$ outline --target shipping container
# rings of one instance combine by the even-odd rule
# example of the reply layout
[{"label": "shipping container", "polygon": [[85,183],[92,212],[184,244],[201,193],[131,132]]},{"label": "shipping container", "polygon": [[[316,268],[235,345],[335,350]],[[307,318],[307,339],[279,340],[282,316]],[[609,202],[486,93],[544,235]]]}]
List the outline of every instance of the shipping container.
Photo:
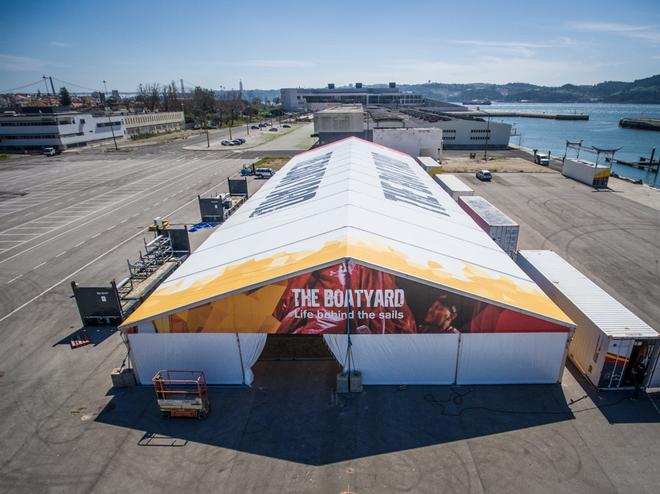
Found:
[{"label": "shipping container", "polygon": [[562,168],[562,175],[572,178],[595,188],[606,188],[608,184],[608,180],[610,175],[610,167],[607,165],[597,165],[588,161],[578,160],[573,160],[565,159]]},{"label": "shipping container", "polygon": [[443,174],[441,175],[435,175],[434,179],[440,186],[444,190],[455,200],[458,201],[458,198],[462,196],[472,196],[475,191],[453,174]]},{"label": "shipping container", "polygon": [[420,156],[415,158],[422,168],[431,176],[435,176],[442,173],[442,165],[435,159],[430,156]]},{"label": "shipping container", "polygon": [[576,324],[576,330],[569,346],[569,357],[589,381],[595,386],[602,389],[613,389],[632,388],[637,384],[649,387],[660,387],[660,369],[658,365],[658,355],[660,351],[660,334],[556,253],[548,250],[520,250],[516,262]]},{"label": "shipping container", "polygon": [[515,258],[517,247],[519,231],[519,225],[481,196],[459,196],[458,203],[477,224],[510,256]]}]

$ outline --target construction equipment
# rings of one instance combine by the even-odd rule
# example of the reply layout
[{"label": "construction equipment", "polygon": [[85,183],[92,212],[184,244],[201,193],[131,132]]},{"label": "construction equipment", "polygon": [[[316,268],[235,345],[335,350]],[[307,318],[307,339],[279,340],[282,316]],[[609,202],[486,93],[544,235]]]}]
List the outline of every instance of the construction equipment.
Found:
[{"label": "construction equipment", "polygon": [[155,388],[157,399],[161,414],[165,417],[190,417],[200,419],[204,418],[210,409],[206,379],[203,371],[169,370],[159,370],[152,380]]}]

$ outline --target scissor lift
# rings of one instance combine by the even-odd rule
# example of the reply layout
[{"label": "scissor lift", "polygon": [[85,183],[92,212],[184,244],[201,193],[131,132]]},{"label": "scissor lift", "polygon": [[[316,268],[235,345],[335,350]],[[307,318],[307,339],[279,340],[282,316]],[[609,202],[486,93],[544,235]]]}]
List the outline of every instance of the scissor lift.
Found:
[{"label": "scissor lift", "polygon": [[189,417],[201,419],[206,416],[210,408],[207,385],[203,371],[167,370],[159,370],[152,380],[154,385],[161,414],[165,417]]}]

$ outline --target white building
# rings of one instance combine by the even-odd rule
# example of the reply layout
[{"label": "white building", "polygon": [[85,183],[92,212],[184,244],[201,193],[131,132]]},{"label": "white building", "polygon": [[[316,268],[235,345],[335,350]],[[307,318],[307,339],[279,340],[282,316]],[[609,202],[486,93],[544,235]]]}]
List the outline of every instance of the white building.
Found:
[{"label": "white building", "polygon": [[[367,108],[366,113],[361,105],[337,105],[314,113],[315,131],[321,145],[352,136],[374,141],[416,156],[416,152],[412,145],[413,141],[419,141],[419,148],[452,149],[507,149],[512,125],[502,123],[490,122],[479,119],[466,119],[441,116],[432,116],[426,120],[407,114],[414,113],[411,109],[406,113],[395,109],[375,108]],[[403,142],[404,136],[407,143],[397,144],[396,139]],[[441,158],[433,153],[424,155]],[[431,144],[427,139],[436,139]],[[428,129],[436,129],[435,134]],[[425,143],[422,147],[421,138]],[[419,132],[422,128],[427,130]]]},{"label": "white building", "polygon": [[124,116],[124,125],[127,137],[147,133],[156,133],[174,131],[182,129],[185,121],[184,116],[184,112],[168,112],[154,113],[132,114]]},{"label": "white building", "polygon": [[326,108],[343,104],[382,105],[387,106],[417,106],[425,104],[425,97],[411,92],[403,92],[396,87],[396,83],[389,83],[388,87],[363,87],[362,83],[357,83],[353,86],[336,88],[334,84],[328,84],[327,88],[314,89],[306,88],[281,88],[281,98],[282,106],[285,111],[316,111]]},{"label": "white building", "polygon": [[25,113],[6,112],[0,116],[0,150],[13,151],[39,151],[46,147],[52,147],[59,150],[75,147],[84,146],[91,142],[111,140],[114,132],[115,138],[123,138],[124,134],[123,115],[95,115],[91,113],[81,113],[69,111],[59,111],[44,107],[39,113],[32,109]]},{"label": "white building", "polygon": [[405,153],[415,157],[422,156],[426,156],[431,157],[435,160],[442,160],[443,134],[442,129],[436,128],[377,128],[372,130],[373,142]]},{"label": "white building", "polygon": [[130,115],[112,114],[108,115],[76,112],[54,108],[24,109],[24,113],[8,112],[0,115],[0,150],[18,152],[29,152],[40,151],[44,148],[51,147],[60,150],[84,146],[92,143],[124,138],[148,132],[155,133],[182,129],[184,121],[184,112],[172,112]]}]

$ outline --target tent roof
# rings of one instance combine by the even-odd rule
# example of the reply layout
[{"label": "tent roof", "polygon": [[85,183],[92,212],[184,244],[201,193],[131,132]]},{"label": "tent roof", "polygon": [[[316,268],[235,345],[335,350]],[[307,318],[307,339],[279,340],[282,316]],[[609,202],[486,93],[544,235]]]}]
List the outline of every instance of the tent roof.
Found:
[{"label": "tent roof", "polygon": [[200,305],[233,293],[247,290],[348,259],[418,281],[567,325],[573,323],[538,287],[409,155],[357,138],[343,140],[299,154],[290,161],[216,231],[123,323],[124,327]]}]

